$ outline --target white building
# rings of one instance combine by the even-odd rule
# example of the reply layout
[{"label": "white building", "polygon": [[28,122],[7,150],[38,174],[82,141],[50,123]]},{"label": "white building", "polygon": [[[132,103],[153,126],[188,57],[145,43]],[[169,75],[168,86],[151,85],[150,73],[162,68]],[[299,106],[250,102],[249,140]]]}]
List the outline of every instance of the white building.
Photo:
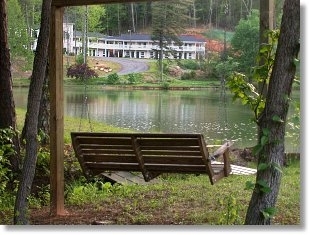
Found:
[{"label": "white building", "polygon": [[[101,57],[117,57],[140,58],[157,58],[156,49],[158,52],[158,47],[151,38],[151,35],[143,34],[133,34],[129,29],[128,34],[123,34],[119,36],[108,36],[98,33],[88,33],[87,48],[88,56]],[[172,58],[187,59],[196,59],[205,57],[205,52],[206,44],[205,40],[193,36],[187,35],[185,36],[181,36],[178,38],[182,41],[182,46],[175,45],[173,44],[169,46],[175,52]],[[63,34],[64,40],[63,38],[64,53],[72,55],[83,53],[83,39],[84,35],[79,31],[74,31],[74,23],[64,23],[63,28],[64,32]]]}]

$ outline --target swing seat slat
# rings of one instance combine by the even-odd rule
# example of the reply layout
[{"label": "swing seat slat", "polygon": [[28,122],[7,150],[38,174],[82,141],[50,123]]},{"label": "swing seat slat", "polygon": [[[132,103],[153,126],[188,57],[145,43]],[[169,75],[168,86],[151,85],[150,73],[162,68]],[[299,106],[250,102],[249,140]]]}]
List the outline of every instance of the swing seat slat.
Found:
[{"label": "swing seat slat", "polygon": [[[81,166],[84,175],[89,179],[95,176],[108,171],[125,171],[142,172],[145,181],[148,182],[162,173],[207,174],[212,185],[220,180],[221,178],[229,176],[231,172],[231,167],[229,159],[229,150],[231,146],[230,141],[219,147],[212,156],[210,155],[202,134],[173,134],[151,133],[117,133],[71,132],[72,144],[77,158]],[[223,163],[212,163],[213,157],[223,157]]]}]

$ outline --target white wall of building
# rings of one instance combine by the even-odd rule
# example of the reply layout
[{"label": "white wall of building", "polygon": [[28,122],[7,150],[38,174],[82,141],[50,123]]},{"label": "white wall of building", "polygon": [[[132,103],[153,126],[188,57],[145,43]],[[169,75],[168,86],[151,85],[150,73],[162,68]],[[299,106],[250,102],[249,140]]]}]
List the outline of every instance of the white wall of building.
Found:
[{"label": "white wall of building", "polygon": [[[141,59],[145,58],[147,59],[156,58],[156,50],[159,50],[158,46],[154,44],[149,35],[131,34],[131,31],[130,34],[118,36],[107,36],[100,34],[89,33],[87,42],[88,56],[99,57],[118,57],[137,58]],[[174,58],[183,59],[191,59],[204,58],[205,54],[206,42],[203,40],[194,38],[193,36],[181,36],[180,38],[183,44],[182,46],[174,45],[169,45],[175,52],[175,54],[168,56],[172,59]],[[74,23],[63,23],[63,50],[65,54],[72,55],[77,55],[83,52],[83,36],[81,32],[74,31]]]}]

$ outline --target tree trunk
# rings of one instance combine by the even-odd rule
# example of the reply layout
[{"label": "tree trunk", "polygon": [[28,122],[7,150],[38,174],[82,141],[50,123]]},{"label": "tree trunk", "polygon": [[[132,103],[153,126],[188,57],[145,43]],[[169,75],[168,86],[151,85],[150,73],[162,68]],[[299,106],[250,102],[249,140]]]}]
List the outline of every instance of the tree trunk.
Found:
[{"label": "tree trunk", "polygon": [[[259,43],[260,47],[264,46],[264,44],[269,44],[269,39],[267,34],[266,36],[266,32],[267,32],[274,29],[274,0],[261,0],[260,3],[260,20]],[[267,89],[266,84],[265,82],[261,82],[260,84],[259,82],[259,90],[261,95],[262,93],[265,98],[267,94]],[[262,65],[266,63],[263,59],[260,61],[260,65]]]},{"label": "tree trunk", "polygon": [[[296,68],[294,61],[298,54],[299,50],[300,28],[300,10],[299,1],[293,0],[285,0],[278,44],[273,70],[271,76],[267,95],[266,106],[259,123],[259,139],[263,141],[268,140],[266,144],[262,145],[263,149],[259,154],[258,165],[262,166],[266,164],[263,168],[258,170],[257,174],[255,187],[248,207],[245,224],[250,225],[267,225],[271,224],[272,211],[275,207],[281,182],[281,172],[278,170],[283,166],[284,158],[284,146],[285,126],[289,104],[289,99],[291,92],[293,80],[295,75]],[[263,193],[264,189],[271,190]]]},{"label": "tree trunk", "polygon": [[131,13],[132,23],[132,27],[133,33],[136,33],[135,21],[134,12],[134,3],[131,3]]},{"label": "tree trunk", "polygon": [[50,27],[51,0],[43,0],[42,7],[40,33],[38,39],[36,54],[34,60],[33,71],[29,90],[27,110],[25,124],[26,153],[23,165],[22,174],[20,180],[14,208],[14,224],[28,224],[27,212],[28,208],[28,202],[27,200],[30,194],[33,180],[35,173],[35,169],[37,157],[38,147],[37,135],[38,131],[37,127],[38,125],[38,118],[42,93],[42,91],[47,63]]},{"label": "tree trunk", "polygon": [[[5,0],[0,0],[0,128],[2,129],[12,127],[15,131],[16,127],[16,120],[15,105],[13,96],[12,81],[11,69],[10,54],[7,35],[8,31],[7,18],[7,5]],[[14,140],[13,140],[15,148],[16,154],[10,157],[11,168],[14,173],[19,173],[19,159],[20,147],[19,142],[17,134]]]},{"label": "tree trunk", "polygon": [[49,143],[50,119],[50,109],[49,90],[49,82],[48,69],[48,65],[47,63],[46,69],[41,99],[38,120],[38,129],[40,133],[41,131],[41,144],[44,145],[48,145]]}]

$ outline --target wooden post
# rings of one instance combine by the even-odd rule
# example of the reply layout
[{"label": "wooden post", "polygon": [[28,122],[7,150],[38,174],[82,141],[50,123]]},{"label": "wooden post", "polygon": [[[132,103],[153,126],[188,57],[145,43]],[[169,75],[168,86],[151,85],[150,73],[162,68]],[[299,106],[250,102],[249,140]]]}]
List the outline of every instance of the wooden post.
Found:
[{"label": "wooden post", "polygon": [[62,215],[65,213],[64,208],[64,139],[64,102],[63,95],[64,97],[63,86],[63,11],[63,7],[58,7],[52,6],[51,11],[51,21],[50,46],[49,50],[50,58],[49,57],[50,67],[49,71],[50,73],[50,155],[50,185],[51,189],[50,196],[50,211],[51,215]]}]

